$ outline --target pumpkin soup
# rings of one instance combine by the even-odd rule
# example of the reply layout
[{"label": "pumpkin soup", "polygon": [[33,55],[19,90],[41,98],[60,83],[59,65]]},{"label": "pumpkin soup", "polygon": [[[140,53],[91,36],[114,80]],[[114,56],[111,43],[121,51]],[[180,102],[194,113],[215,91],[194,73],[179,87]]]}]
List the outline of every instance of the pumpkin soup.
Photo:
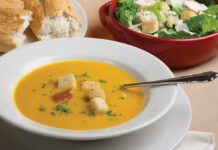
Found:
[{"label": "pumpkin soup", "polygon": [[77,61],[68,61],[52,63],[41,67],[29,73],[20,80],[17,85],[14,92],[14,97],[15,103],[19,111],[25,116],[37,122],[50,126],[58,128],[77,130],[86,130],[99,129],[114,126],[125,122],[136,116],[142,109],[144,105],[144,94],[142,88],[120,89],[120,86],[125,83],[133,83],[137,81],[134,78],[126,72],[116,67],[107,64],[91,61],[75,60]]}]

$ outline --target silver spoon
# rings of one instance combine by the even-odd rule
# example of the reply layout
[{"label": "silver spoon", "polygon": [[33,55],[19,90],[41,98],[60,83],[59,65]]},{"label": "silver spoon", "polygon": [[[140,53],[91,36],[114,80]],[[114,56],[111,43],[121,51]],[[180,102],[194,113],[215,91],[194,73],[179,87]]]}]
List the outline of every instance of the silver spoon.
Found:
[{"label": "silver spoon", "polygon": [[152,86],[169,85],[181,84],[188,83],[192,83],[207,82],[211,81],[218,77],[218,73],[211,71],[207,72],[205,72],[198,74],[191,75],[178,77],[174,78],[160,80],[144,82],[135,83],[127,84],[122,85],[121,88],[137,87],[148,86]]}]

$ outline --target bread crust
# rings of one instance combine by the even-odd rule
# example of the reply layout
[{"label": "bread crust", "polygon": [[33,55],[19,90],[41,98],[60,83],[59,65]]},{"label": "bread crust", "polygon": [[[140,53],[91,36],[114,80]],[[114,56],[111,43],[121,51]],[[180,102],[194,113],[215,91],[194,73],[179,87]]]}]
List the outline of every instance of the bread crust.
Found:
[{"label": "bread crust", "polygon": [[75,17],[76,20],[79,21],[79,19],[76,14],[71,5],[70,0],[44,0],[44,4],[45,16],[63,16],[64,14],[65,13],[74,17]]},{"label": "bread crust", "polygon": [[35,35],[39,40],[42,40],[39,35],[39,33],[43,25],[43,23],[46,17],[52,17],[59,16],[59,17],[64,15],[65,14],[69,15],[73,17],[78,21],[79,21],[79,19],[76,14],[71,5],[70,0],[24,0],[25,5],[25,9],[30,10],[33,12],[33,21],[30,22],[30,27]]},{"label": "bread crust", "polygon": [[24,7],[24,2],[20,0],[0,0],[0,5],[1,3],[0,8],[10,8],[19,9],[23,9]]},{"label": "bread crust", "polygon": [[[8,30],[12,28],[9,27],[6,27],[6,31],[3,29],[5,29],[5,25],[3,28],[1,24],[0,23],[0,51],[2,52],[6,52],[12,49],[16,48],[16,44],[13,42],[12,35],[16,32],[14,31]],[[15,30],[17,29],[12,29]]]},{"label": "bread crust", "polygon": [[14,25],[2,23],[0,23],[0,51],[2,52],[6,52],[12,49],[16,48],[16,44],[14,43],[12,38],[15,33],[19,30],[20,26],[18,24]]},{"label": "bread crust", "polygon": [[38,1],[40,0],[24,0],[25,8],[26,9],[32,11],[33,15],[33,19],[30,23],[30,25],[29,25],[35,36],[40,40],[41,40],[39,36],[38,35],[39,32],[42,27],[44,19],[45,19],[43,4]]},{"label": "bread crust", "polygon": [[0,8],[0,51],[2,52],[6,52],[17,47],[16,43],[14,43],[13,38],[14,35],[21,30],[22,27],[25,20],[20,17],[27,15],[31,15],[32,14],[31,11],[19,9],[5,8]]},{"label": "bread crust", "polygon": [[10,23],[14,24],[15,23],[23,23],[22,19],[23,20],[22,18],[21,20],[21,17],[27,15],[31,15],[32,13],[31,11],[27,10],[18,9],[4,8],[0,8],[0,22],[9,24]]}]

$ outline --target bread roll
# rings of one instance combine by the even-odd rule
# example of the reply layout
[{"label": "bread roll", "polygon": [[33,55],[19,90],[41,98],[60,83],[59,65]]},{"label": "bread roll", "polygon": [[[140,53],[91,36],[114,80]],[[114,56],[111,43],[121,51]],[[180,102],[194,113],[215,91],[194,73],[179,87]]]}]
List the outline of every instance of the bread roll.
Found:
[{"label": "bread roll", "polygon": [[0,8],[0,52],[6,52],[17,47],[21,46],[26,38],[27,37],[23,34],[26,29],[28,26],[31,19],[31,15],[32,15],[31,11],[19,9],[5,8]]},{"label": "bread roll", "polygon": [[52,39],[57,38],[72,37],[79,36],[81,33],[81,25],[79,19],[73,9],[71,5],[70,0],[24,0],[25,5],[25,9],[30,10],[33,12],[33,20],[30,24],[30,27],[37,38],[40,40]]},{"label": "bread roll", "polygon": [[24,7],[24,2],[20,0],[0,0],[0,8],[10,8],[19,9],[23,9]]}]

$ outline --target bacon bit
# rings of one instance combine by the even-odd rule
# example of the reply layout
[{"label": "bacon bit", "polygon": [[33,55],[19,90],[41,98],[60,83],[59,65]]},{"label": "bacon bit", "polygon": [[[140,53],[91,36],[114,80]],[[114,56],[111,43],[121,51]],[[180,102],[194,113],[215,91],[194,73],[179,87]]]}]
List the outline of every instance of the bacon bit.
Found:
[{"label": "bacon bit", "polygon": [[73,96],[71,93],[67,92],[59,92],[61,93],[57,93],[52,96],[52,98],[55,102],[66,101],[66,100],[70,100],[74,97]]}]

